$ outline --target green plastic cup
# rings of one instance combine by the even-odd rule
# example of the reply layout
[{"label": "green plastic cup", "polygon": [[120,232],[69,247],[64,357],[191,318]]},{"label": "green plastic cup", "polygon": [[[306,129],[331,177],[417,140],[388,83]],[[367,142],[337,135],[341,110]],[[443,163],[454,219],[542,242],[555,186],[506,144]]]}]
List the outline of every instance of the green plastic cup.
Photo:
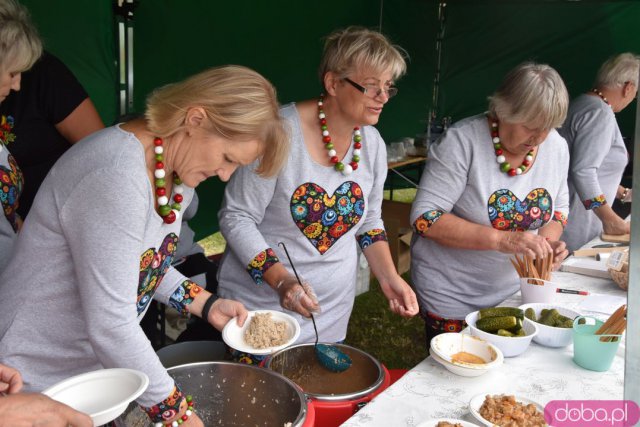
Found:
[{"label": "green plastic cup", "polygon": [[[622,338],[622,335],[595,335],[595,332],[602,326],[603,322],[592,317],[584,316],[579,316],[574,321],[573,326],[574,362],[585,369],[602,372],[610,369]],[[614,338],[610,341],[600,341],[604,337],[609,337]],[[585,324],[579,324],[580,319],[584,319]]]}]

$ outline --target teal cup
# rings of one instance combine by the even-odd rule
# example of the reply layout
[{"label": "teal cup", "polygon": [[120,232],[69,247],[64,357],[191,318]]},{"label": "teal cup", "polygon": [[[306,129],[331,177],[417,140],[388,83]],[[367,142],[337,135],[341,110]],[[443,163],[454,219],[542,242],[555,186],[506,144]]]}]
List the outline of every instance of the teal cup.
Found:
[{"label": "teal cup", "polygon": [[[595,332],[602,326],[603,322],[592,317],[584,316],[579,316],[574,321],[573,326],[574,362],[585,369],[602,372],[610,369],[622,338],[622,335],[595,335]],[[609,338],[612,340],[602,342],[601,338]],[[583,324],[578,323],[583,319]]]}]

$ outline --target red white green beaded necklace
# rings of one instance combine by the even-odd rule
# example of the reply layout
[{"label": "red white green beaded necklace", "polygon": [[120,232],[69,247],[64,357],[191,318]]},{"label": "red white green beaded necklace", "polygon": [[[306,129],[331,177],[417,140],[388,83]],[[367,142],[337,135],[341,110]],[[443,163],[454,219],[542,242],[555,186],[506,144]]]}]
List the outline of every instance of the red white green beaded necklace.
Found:
[{"label": "red white green beaded necklace", "polygon": [[357,170],[360,159],[362,143],[361,145],[362,138],[360,129],[358,126],[354,127],[353,134],[353,139],[354,147],[352,157],[352,161],[348,164],[342,163],[337,156],[337,154],[328,131],[326,116],[323,110],[323,102],[324,98],[322,94],[318,101],[318,115],[324,143],[331,161],[334,165],[334,169],[346,176],[350,175],[353,171]]},{"label": "red white green beaded necklace", "polygon": [[524,160],[521,165],[516,168],[512,168],[510,164],[506,160],[499,135],[498,121],[491,119],[491,134],[497,161],[500,165],[500,170],[512,177],[517,175],[521,175],[532,163],[533,159],[534,149],[530,150],[526,155]]},{"label": "red white green beaded necklace", "polygon": [[601,91],[596,88],[594,88],[593,87],[592,92],[598,95],[607,105],[611,107],[611,105],[610,103]]},{"label": "red white green beaded necklace", "polygon": [[166,224],[170,224],[174,222],[179,218],[183,196],[184,187],[182,185],[182,181],[174,171],[173,176],[173,199],[174,203],[169,206],[169,199],[166,194],[166,180],[165,182],[166,173],[164,169],[163,140],[159,136],[154,139],[154,148],[156,164],[154,172],[158,209],[158,213]]}]

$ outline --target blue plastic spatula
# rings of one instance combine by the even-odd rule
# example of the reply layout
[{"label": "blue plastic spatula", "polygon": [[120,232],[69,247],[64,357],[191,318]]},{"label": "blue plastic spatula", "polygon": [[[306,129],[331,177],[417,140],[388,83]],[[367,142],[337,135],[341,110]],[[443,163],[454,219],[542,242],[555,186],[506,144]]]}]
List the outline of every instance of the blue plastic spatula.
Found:
[{"label": "blue plastic spatula", "polygon": [[[317,327],[313,313],[310,314],[313,325],[316,338],[314,346],[316,356],[321,366],[333,372],[342,372],[351,367],[352,361],[349,356],[337,348],[336,346],[324,344],[318,344],[319,338]],[[277,243],[283,248],[298,282],[302,285],[302,282],[299,277],[284,242]]]}]

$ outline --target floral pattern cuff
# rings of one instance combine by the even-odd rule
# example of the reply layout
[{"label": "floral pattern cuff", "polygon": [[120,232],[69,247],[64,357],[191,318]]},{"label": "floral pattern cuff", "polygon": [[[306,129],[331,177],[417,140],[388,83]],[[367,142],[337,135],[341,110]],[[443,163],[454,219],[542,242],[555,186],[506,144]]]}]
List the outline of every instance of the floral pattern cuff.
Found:
[{"label": "floral pattern cuff", "polygon": [[388,241],[386,233],[384,229],[373,229],[359,235],[355,237],[362,250],[374,243],[380,241]]},{"label": "floral pattern cuff", "polygon": [[175,417],[180,411],[180,406],[185,396],[179,387],[175,384],[174,388],[168,398],[157,404],[151,407],[142,407],[153,423],[162,423]]},{"label": "floral pattern cuff", "polygon": [[429,228],[445,213],[440,210],[432,210],[426,212],[419,217],[414,223],[414,229],[416,233],[423,237],[424,237]]},{"label": "floral pattern cuff", "polygon": [[582,201],[584,206],[585,206],[585,209],[590,210],[598,208],[606,204],[607,204],[606,198],[605,198],[604,194],[602,194],[598,196],[591,199],[584,200]]},{"label": "floral pattern cuff", "polygon": [[188,305],[192,303],[195,298],[202,290],[201,286],[190,280],[186,280],[174,291],[169,300],[169,305],[182,314],[189,314]]},{"label": "floral pattern cuff", "polygon": [[262,251],[251,261],[247,267],[248,272],[256,284],[260,285],[264,283],[263,275],[267,270],[280,261],[273,250],[274,249],[269,248],[263,251]]},{"label": "floral pattern cuff", "polygon": [[567,223],[567,215],[563,213],[558,211],[554,211],[554,213],[553,220],[556,221],[561,224],[562,227],[565,228]]}]

